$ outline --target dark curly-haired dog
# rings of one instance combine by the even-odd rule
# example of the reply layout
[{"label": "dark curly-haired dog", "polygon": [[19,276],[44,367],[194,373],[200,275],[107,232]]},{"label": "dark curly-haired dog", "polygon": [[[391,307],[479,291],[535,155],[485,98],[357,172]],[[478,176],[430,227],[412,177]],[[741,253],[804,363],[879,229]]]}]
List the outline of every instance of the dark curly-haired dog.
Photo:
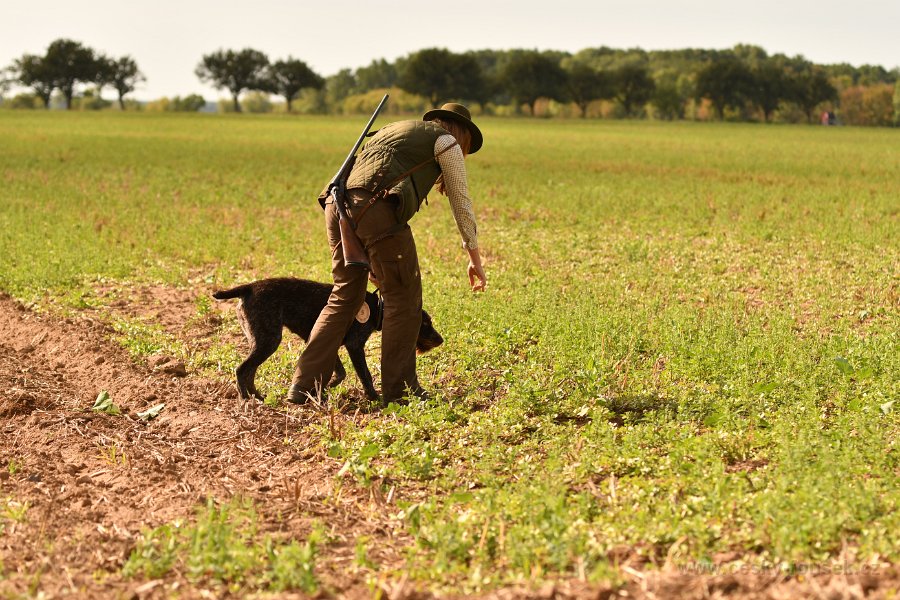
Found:
[{"label": "dark curly-haired dog", "polygon": [[[255,375],[259,366],[275,352],[282,339],[282,327],[286,327],[306,342],[319,315],[326,305],[333,286],[328,284],[293,278],[272,278],[257,281],[213,293],[213,297],[220,300],[239,298],[238,317],[242,328],[251,346],[251,352],[237,369],[237,387],[241,398],[262,398],[255,386]],[[365,358],[364,345],[373,332],[381,329],[382,306],[376,294],[367,291],[365,305],[343,339],[343,344],[368,397],[374,400],[378,398]],[[423,318],[416,346],[419,352],[427,352],[443,343],[443,338],[434,328],[430,316],[423,309]],[[338,385],[347,375],[339,357],[335,363],[334,374],[328,385]]]}]

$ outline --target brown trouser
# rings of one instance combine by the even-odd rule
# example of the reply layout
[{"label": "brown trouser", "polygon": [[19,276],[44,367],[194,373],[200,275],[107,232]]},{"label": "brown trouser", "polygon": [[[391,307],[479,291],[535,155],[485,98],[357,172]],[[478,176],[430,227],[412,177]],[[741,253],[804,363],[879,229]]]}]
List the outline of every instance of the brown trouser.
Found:
[{"label": "brown trouser", "polygon": [[[382,395],[386,402],[404,397],[408,388],[414,391],[419,389],[416,373],[416,343],[422,319],[422,286],[415,244],[411,230],[407,224],[396,234],[380,239],[386,232],[398,226],[395,202],[390,198],[373,203],[358,224],[357,233],[367,249],[372,269],[384,300],[381,366]],[[345,335],[364,301],[369,273],[361,267],[347,267],[344,263],[337,210],[332,202],[326,205],[325,216],[328,239],[332,254],[332,271],[334,286],[327,305],[320,314],[298,363],[293,380],[294,389],[314,393],[330,380],[339,348]],[[371,194],[361,190],[351,190],[347,194],[353,204],[350,213],[355,218]]]}]

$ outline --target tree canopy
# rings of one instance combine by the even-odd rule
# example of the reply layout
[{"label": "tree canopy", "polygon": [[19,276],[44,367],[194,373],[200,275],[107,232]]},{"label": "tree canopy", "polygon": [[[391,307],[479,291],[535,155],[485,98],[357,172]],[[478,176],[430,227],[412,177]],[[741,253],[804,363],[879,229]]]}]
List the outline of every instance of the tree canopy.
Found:
[{"label": "tree canopy", "polygon": [[823,102],[834,100],[838,97],[837,90],[830,81],[822,68],[807,64],[806,67],[794,76],[789,86],[791,100],[797,104],[804,112],[808,122],[813,123],[813,113],[816,107]]},{"label": "tree canopy", "polygon": [[76,84],[80,82],[93,82],[100,67],[95,59],[93,50],[84,46],[79,42],[67,39],[58,39],[49,45],[44,60],[53,75],[54,87],[59,88],[65,99],[66,107],[71,108]]},{"label": "tree canopy", "polygon": [[622,66],[613,72],[613,86],[615,91],[614,96],[621,104],[627,116],[634,116],[651,98],[655,90],[655,82],[650,76],[647,68],[641,64],[631,63]]},{"label": "tree canopy", "polygon": [[566,96],[580,108],[582,118],[586,117],[588,105],[595,100],[612,98],[615,94],[614,83],[611,73],[598,70],[584,62],[576,61],[571,61],[566,69],[567,74],[566,81]]},{"label": "tree canopy", "polygon": [[475,59],[467,55],[454,54],[448,50],[439,48],[430,48],[413,53],[404,61],[399,69],[398,86],[405,91],[425,97],[434,108],[449,100],[474,97],[475,91],[481,84],[481,70]]},{"label": "tree canopy", "polygon": [[56,78],[43,57],[26,54],[15,61],[10,69],[20,83],[33,89],[35,93],[42,101],[45,108],[49,108],[51,95],[56,84]]},{"label": "tree canopy", "polygon": [[291,112],[292,103],[301,89],[308,88],[321,89],[324,85],[324,79],[313,71],[306,63],[300,60],[289,57],[284,60],[278,60],[271,65],[265,78],[268,82],[268,90],[285,97],[288,112]]},{"label": "tree canopy", "polygon": [[782,63],[773,61],[766,61],[758,64],[751,69],[749,91],[750,98],[761,110],[766,122],[770,121],[772,115],[782,101],[790,97],[789,80]]},{"label": "tree canopy", "polygon": [[754,82],[752,74],[748,66],[735,56],[727,56],[719,60],[713,61],[700,70],[696,79],[696,93],[698,98],[706,98],[711,102],[719,118],[723,120],[726,107],[739,108],[751,95]]},{"label": "tree canopy", "polygon": [[245,90],[265,90],[270,87],[266,79],[266,71],[269,65],[268,57],[263,53],[257,50],[246,48],[240,51],[228,50],[220,50],[203,56],[195,71],[198,78],[218,89],[227,89],[232,95],[234,111],[241,112],[239,94]]},{"label": "tree canopy", "polygon": [[515,53],[507,61],[500,74],[502,84],[513,98],[518,102],[529,106],[531,114],[535,115],[535,105],[538,99],[544,97],[562,100],[566,98],[566,91],[567,75],[561,66],[559,61],[543,53],[529,50]]},{"label": "tree canopy", "polygon": [[124,96],[134,91],[137,85],[146,80],[145,76],[141,73],[134,59],[129,56],[125,56],[116,60],[111,63],[111,76],[110,83],[117,91],[120,108],[124,110],[125,106],[124,101]]}]

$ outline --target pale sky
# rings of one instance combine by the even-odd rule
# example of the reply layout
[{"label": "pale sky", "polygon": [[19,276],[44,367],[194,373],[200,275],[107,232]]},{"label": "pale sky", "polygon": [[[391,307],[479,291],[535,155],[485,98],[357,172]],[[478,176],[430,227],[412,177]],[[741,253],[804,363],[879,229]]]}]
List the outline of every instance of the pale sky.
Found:
[{"label": "pale sky", "polygon": [[0,0],[0,69],[25,53],[42,54],[53,39],[68,37],[113,57],[132,55],[148,80],[132,96],[141,100],[198,93],[211,100],[228,95],[200,83],[193,72],[202,55],[221,48],[238,50],[249,47],[265,52],[273,61],[290,55],[305,61],[320,75],[329,76],[344,68],[356,69],[382,57],[390,61],[425,47],[443,47],[455,52],[484,48],[499,49],[524,48],[575,52],[588,47],[663,49],[700,48],[727,49],[739,43],[759,45],[770,53],[801,54],[818,63],[878,64],[890,70],[900,65],[900,0],[636,0],[474,1],[415,2],[411,0],[180,0]]}]

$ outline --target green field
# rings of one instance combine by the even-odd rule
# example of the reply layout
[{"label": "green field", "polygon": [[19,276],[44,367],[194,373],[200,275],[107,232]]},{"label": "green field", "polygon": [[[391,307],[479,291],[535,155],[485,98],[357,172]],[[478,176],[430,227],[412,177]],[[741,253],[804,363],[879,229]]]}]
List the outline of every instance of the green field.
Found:
[{"label": "green field", "polygon": [[[407,485],[419,490],[418,500],[395,509],[412,541],[404,570],[419,580],[471,590],[556,576],[614,579],[623,554],[657,565],[712,565],[716,556],[733,553],[732,562],[771,569],[900,563],[900,346],[900,130],[793,126],[484,118],[485,148],[468,160],[470,180],[489,285],[484,295],[469,292],[463,251],[446,200],[435,193],[413,222],[425,285],[424,302],[447,343],[420,359],[420,377],[436,398],[348,420],[340,440],[324,426],[307,428],[329,456],[364,484]],[[99,286],[196,286],[199,312],[210,288],[277,274],[329,280],[330,261],[315,195],[336,170],[365,118],[1,112],[0,121],[0,289],[42,310],[72,314],[101,304]],[[201,346],[144,328],[125,329],[120,340],[140,355],[143,341],[184,357],[195,371],[227,381],[244,348],[223,345]],[[257,382],[277,407],[289,382],[295,355],[283,352],[267,365]],[[378,381],[377,341],[371,341],[369,362]],[[357,385],[352,375],[335,399]]]}]

